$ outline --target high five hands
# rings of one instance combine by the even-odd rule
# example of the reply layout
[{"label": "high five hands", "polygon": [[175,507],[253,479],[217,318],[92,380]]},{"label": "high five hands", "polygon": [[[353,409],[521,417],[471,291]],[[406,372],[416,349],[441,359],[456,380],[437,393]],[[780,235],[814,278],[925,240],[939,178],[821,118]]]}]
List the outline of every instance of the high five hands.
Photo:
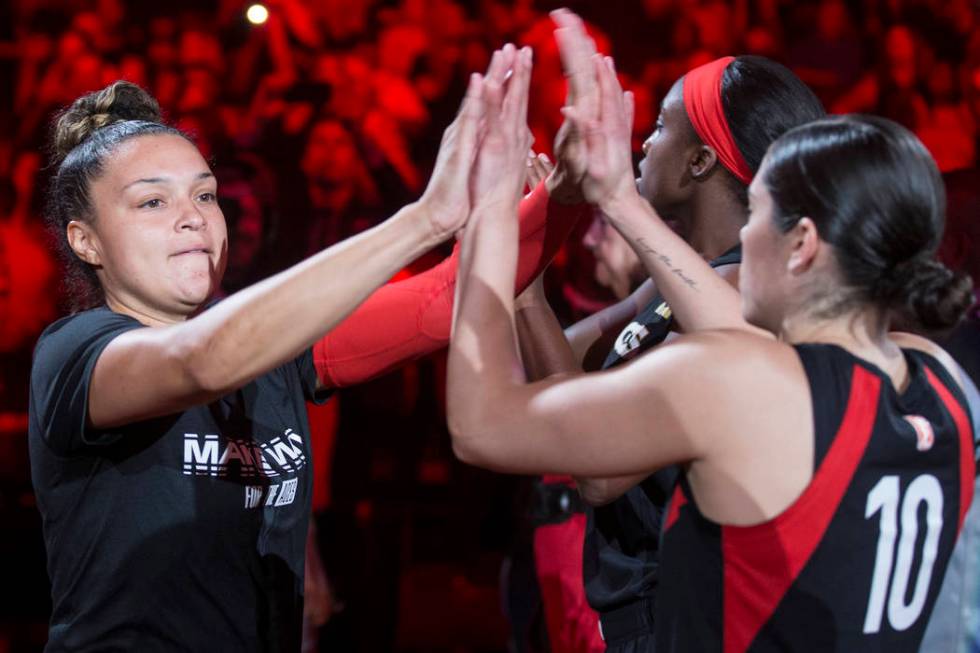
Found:
[{"label": "high five hands", "polygon": [[[509,212],[519,200],[527,175],[527,155],[533,139],[526,123],[532,58],[530,49],[506,45],[494,53],[485,75],[473,73],[456,120],[445,130],[431,179],[421,199],[436,235],[443,237],[461,230],[474,210],[498,204],[502,212]],[[599,55],[580,18],[564,8],[552,13],[564,73],[568,82],[568,94],[562,112],[565,118],[554,143],[556,167],[549,177],[549,191],[579,197],[598,205],[635,191],[630,142],[633,117],[633,94],[622,90],[611,58]]]},{"label": "high five hands", "polygon": [[556,138],[555,147],[558,168],[580,185],[582,194],[588,202],[598,205],[624,194],[636,193],[631,154],[631,138],[635,100],[631,91],[624,92],[617,78],[612,58],[597,54],[594,41],[587,35],[582,19],[564,8],[550,14],[558,27],[555,32],[563,69],[568,85],[568,95],[562,111],[565,120]]},{"label": "high five hands", "polygon": [[510,43],[493,53],[489,67],[484,75],[473,73],[470,77],[465,97],[455,119],[444,132],[432,175],[419,203],[424,207],[435,236],[439,240],[463,229],[473,209],[503,202],[502,208],[516,205],[525,181],[526,167],[525,162],[532,140],[527,124],[527,107],[531,65],[530,48],[517,49]]},{"label": "high five hands", "polygon": [[526,160],[533,139],[527,124],[527,111],[532,62],[532,52],[527,46],[519,50],[509,44],[494,54],[483,87],[484,108],[485,112],[481,143],[470,181],[470,188],[474,213],[493,207],[496,213],[509,215],[510,219],[515,219],[517,205],[522,195],[527,172]]}]

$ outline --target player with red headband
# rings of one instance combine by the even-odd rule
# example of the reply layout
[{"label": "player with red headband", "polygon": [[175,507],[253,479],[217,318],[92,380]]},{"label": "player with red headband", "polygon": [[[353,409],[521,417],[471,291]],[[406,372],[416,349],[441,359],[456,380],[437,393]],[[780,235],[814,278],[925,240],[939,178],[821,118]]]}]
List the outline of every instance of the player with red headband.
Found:
[{"label": "player with red headband", "polygon": [[[516,253],[516,179],[522,179],[520,143],[513,143],[507,164],[491,171],[499,191],[492,204],[475,204],[463,244],[457,309],[448,363],[447,414],[455,452],[464,462],[499,471],[610,477],[609,486],[642,480],[651,470],[680,466],[664,528],[662,592],[656,603],[656,651],[918,651],[951,554],[971,502],[976,467],[966,377],[945,352],[924,338],[887,332],[896,315],[924,329],[954,325],[972,300],[970,278],[951,272],[934,258],[944,223],[943,181],[927,150],[906,128],[872,115],[826,118],[796,127],[773,141],[751,183],[749,219],[739,235],[745,251],[738,294],[662,220],[633,184],[630,151],[630,101],[619,85],[611,59],[594,56],[589,60],[601,90],[597,109],[578,101],[564,111],[585,140],[583,195],[601,208],[651,271],[665,272],[661,292],[676,291],[686,329],[705,332],[686,335],[617,369],[528,382],[520,372],[512,291]],[[524,113],[503,116],[503,133],[520,133]],[[688,312],[710,300],[716,309]],[[627,572],[610,581],[631,582]]]},{"label": "player with red headband", "polygon": [[[724,57],[693,69],[675,83],[662,102],[656,128],[644,143],[637,184],[641,194],[672,227],[732,285],[737,285],[740,254],[738,233],[748,218],[747,187],[769,144],[788,129],[825,116],[819,100],[793,73],[780,64],[759,56]],[[669,468],[647,478],[575,480],[587,501],[607,503],[561,522],[542,526],[536,532],[536,557],[544,569],[560,568],[562,580],[542,579],[542,592],[551,638],[566,643],[563,652],[601,649],[598,635],[588,639],[578,634],[574,642],[559,633],[582,633],[595,619],[582,597],[582,580],[588,604],[599,613],[607,650],[628,651],[653,650],[653,606],[659,578],[659,534],[664,508],[677,473]],[[648,270],[632,252],[604,218],[596,219],[585,240],[597,258],[596,277],[623,299],[619,303],[567,328],[563,335],[537,284],[518,299],[516,324],[529,377],[542,378],[560,372],[605,369],[623,364],[668,338],[673,331],[698,331],[704,318],[710,320],[710,309],[673,270],[669,257]],[[556,33],[572,93],[584,98],[596,97],[588,59],[595,49],[575,15],[564,11],[553,14],[560,28]],[[542,496],[564,496],[561,478],[547,477]],[[566,169],[582,167],[566,155]]]}]

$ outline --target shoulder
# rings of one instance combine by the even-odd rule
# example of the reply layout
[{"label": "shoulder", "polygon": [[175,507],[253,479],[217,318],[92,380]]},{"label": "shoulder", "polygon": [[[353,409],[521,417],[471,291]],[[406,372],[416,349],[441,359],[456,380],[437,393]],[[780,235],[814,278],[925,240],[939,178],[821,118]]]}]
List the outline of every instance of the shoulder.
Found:
[{"label": "shoulder", "polygon": [[49,371],[53,367],[59,367],[76,353],[90,348],[93,343],[104,340],[106,343],[118,334],[143,326],[131,317],[115,313],[105,306],[62,318],[48,326],[40,336],[35,347],[32,369],[32,375]]},{"label": "shoulder", "polygon": [[719,357],[718,360],[730,363],[749,362],[758,362],[757,358],[761,356],[774,355],[779,359],[793,354],[793,348],[769,336],[742,329],[718,329],[689,333],[677,338],[661,349],[675,348],[684,350],[686,356],[699,357]]},{"label": "shoulder", "polygon": [[113,311],[105,307],[99,307],[64,317],[52,323],[44,330],[39,338],[38,343],[53,342],[83,336],[88,333],[98,332],[107,328],[117,328],[124,325],[140,326],[139,322],[128,316]]},{"label": "shoulder", "polygon": [[[799,374],[802,379],[802,366],[798,356],[793,348],[770,337],[742,330],[728,329],[698,332],[682,335],[658,347],[652,355],[641,356],[631,365],[639,377],[665,373],[670,376],[669,387],[675,387],[682,392],[710,392],[719,397],[730,397],[738,401],[746,394],[784,382],[788,375]],[[662,379],[653,382],[660,385]]]},{"label": "shoulder", "polygon": [[925,353],[938,361],[949,375],[960,385],[961,390],[965,383],[966,374],[952,356],[936,343],[924,337],[905,332],[891,332],[888,337],[901,348]]}]

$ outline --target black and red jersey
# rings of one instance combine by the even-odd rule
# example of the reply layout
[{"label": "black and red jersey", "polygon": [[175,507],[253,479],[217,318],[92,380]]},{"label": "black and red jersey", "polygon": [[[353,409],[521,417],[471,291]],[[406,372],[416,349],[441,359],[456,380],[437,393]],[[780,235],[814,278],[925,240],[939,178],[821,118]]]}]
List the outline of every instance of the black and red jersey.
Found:
[{"label": "black and red jersey", "polygon": [[908,387],[900,395],[881,370],[834,345],[796,346],[810,384],[814,416],[814,474],[808,487],[784,512],[769,521],[746,527],[717,524],[700,513],[684,476],[675,489],[665,523],[662,547],[661,587],[656,616],[657,651],[706,651],[730,653],[773,651],[917,651],[972,495],[975,472],[972,428],[965,399],[946,369],[932,357],[912,349],[904,352],[911,373]]}]

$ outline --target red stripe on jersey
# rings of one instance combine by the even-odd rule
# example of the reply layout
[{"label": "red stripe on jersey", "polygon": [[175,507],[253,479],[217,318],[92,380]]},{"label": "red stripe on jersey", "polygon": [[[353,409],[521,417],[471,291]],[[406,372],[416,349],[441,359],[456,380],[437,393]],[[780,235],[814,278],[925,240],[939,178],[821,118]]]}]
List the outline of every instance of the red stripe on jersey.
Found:
[{"label": "red stripe on jersey", "polygon": [[847,407],[842,422],[825,458],[799,498],[777,517],[764,523],[746,527],[721,526],[724,573],[723,612],[723,649],[725,653],[741,653],[747,649],[768,620],[819,544],[835,513],[850,483],[869,442],[876,418],[881,378],[855,364]]},{"label": "red stripe on jersey", "polygon": [[970,421],[962,407],[949,390],[942,382],[929,368],[925,367],[926,377],[948,410],[957,428],[960,445],[960,494],[958,532],[962,527],[966,513],[970,506],[973,497],[974,481],[976,472],[973,447],[974,443]]},{"label": "red stripe on jersey", "polygon": [[687,503],[687,499],[681,488],[680,482],[675,487],[670,503],[668,512],[663,529],[665,533],[678,519],[680,508]]}]

